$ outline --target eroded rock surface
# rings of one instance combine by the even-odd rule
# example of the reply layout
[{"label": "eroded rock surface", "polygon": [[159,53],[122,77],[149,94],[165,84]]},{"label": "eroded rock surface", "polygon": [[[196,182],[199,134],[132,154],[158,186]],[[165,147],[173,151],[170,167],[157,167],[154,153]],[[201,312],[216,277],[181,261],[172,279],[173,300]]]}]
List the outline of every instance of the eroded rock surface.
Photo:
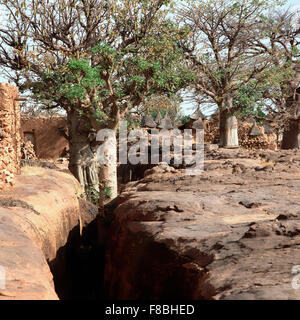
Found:
[{"label": "eroded rock surface", "polygon": [[120,204],[116,210],[109,236],[110,243],[107,249],[105,276],[105,294],[107,298],[122,299],[161,299],[165,298],[200,299],[300,299],[300,291],[292,288],[291,282],[294,276],[291,272],[294,265],[300,265],[300,153],[296,151],[257,151],[225,150],[219,149],[206,155],[205,172],[199,176],[185,176],[183,170],[152,169],[146,173],[145,178],[138,182],[130,182],[118,200]]},{"label": "eroded rock surface", "polygon": [[54,288],[53,277],[47,263],[54,260],[58,250],[66,244],[71,232],[79,225],[83,227],[95,218],[95,213],[85,204],[78,200],[81,192],[79,184],[75,178],[70,174],[48,169],[29,167],[23,169],[22,175],[17,177],[15,187],[0,193],[0,265],[6,269],[6,288],[0,288],[0,299],[22,299],[31,300],[58,299]]}]

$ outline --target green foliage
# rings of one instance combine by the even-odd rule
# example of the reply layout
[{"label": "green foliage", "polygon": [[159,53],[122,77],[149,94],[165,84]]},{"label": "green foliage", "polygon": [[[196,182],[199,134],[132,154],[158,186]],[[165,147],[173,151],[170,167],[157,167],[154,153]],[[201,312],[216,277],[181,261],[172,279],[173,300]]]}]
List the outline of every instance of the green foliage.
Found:
[{"label": "green foliage", "polygon": [[[235,113],[238,117],[243,118],[251,116],[258,117],[266,117],[267,115],[263,110],[264,103],[263,97],[263,93],[265,89],[264,86],[255,84],[255,82],[251,82],[247,85],[244,85],[240,87],[238,91],[235,92],[233,104],[235,110],[237,110]],[[260,121],[259,119],[256,121]]]},{"label": "green foliage", "polygon": [[162,117],[162,118],[166,115],[167,111],[166,109],[162,109],[160,110],[156,109],[152,109],[150,113],[153,119],[155,119],[158,114],[158,112],[160,112]]},{"label": "green foliage", "polygon": [[186,115],[182,116],[180,120],[181,124],[183,124],[183,125],[187,123],[190,119],[190,117]]},{"label": "green foliage", "polygon": [[132,130],[140,127],[141,125],[141,120],[138,118],[131,115],[133,114],[128,114],[125,119],[127,122],[127,128],[130,130]]},{"label": "green foliage", "polygon": [[[199,100],[218,105],[219,108],[232,108],[227,97],[233,98],[233,108],[231,112],[241,117],[253,115],[265,116],[262,100],[269,102],[270,97],[275,103],[281,88],[288,82],[291,66],[288,61],[284,62],[289,53],[289,46],[294,46],[291,50],[294,64],[297,52],[296,43],[291,36],[295,31],[284,18],[280,20],[276,15],[284,1],[270,0],[186,0],[187,4],[178,10],[178,15],[181,22],[186,28],[190,28],[190,36],[184,39],[183,44],[192,66],[197,72],[197,80],[194,84],[195,94]],[[274,64],[273,57],[285,65],[280,71]],[[284,43],[282,33],[286,33],[290,39],[283,45],[279,43]],[[269,57],[271,51],[275,55]]]},{"label": "green foliage", "polygon": [[[70,105],[74,107],[77,105],[79,100],[84,100],[89,93],[96,87],[103,85],[104,83],[99,74],[97,68],[92,68],[88,59],[70,59],[67,65],[59,67],[56,70],[46,71],[42,74],[41,79],[31,84],[31,89],[35,95],[36,99],[40,100],[47,99],[54,101],[66,102]],[[83,113],[83,110],[79,111]]]},{"label": "green foliage", "polygon": [[[89,187],[86,192],[86,193],[81,195],[80,197],[82,198],[86,198],[95,205],[98,206],[99,204],[99,190],[95,189],[97,188]],[[106,198],[110,199],[112,196],[112,189],[111,187],[106,185],[104,188],[103,193]]]},{"label": "green foliage", "polygon": [[109,198],[109,200],[112,196],[112,188],[111,187],[106,185],[104,189],[104,193],[105,197]]},{"label": "green foliage", "polygon": [[99,205],[99,191],[96,189],[92,187],[89,187],[84,193],[80,195],[80,198],[86,199],[92,203],[97,206]]},{"label": "green foliage", "polygon": [[[80,195],[81,198],[85,198],[95,205],[98,206],[99,204],[99,190],[93,187],[89,187],[84,193]],[[106,198],[110,199],[112,196],[112,189],[110,186],[106,185],[104,187],[103,193]]]},{"label": "green foliage", "polygon": [[100,41],[99,44],[92,49],[92,53],[99,55],[100,55],[105,58],[108,57],[113,56],[115,59],[118,55],[117,51],[116,49],[112,47],[104,41]]},{"label": "green foliage", "polygon": [[88,191],[88,197],[91,202],[95,205],[98,206],[99,204],[99,192],[98,190],[94,188],[90,188]]},{"label": "green foliage", "polygon": [[[187,67],[182,52],[177,43],[178,37],[182,38],[185,31],[179,30],[172,22],[163,20],[160,25],[155,26],[152,31],[147,33],[143,38],[120,49],[117,35],[114,42],[109,43],[101,40],[91,51],[85,53],[86,58],[71,58],[66,64],[49,71],[45,71],[39,81],[32,82],[31,87],[36,99],[57,102],[77,110],[83,115],[94,118],[102,125],[106,125],[110,121],[115,120],[116,114],[115,105],[121,112],[139,105],[154,94],[163,94],[169,97],[173,96],[181,89],[186,87],[195,80],[195,73]],[[164,27],[163,32],[159,27]]]}]

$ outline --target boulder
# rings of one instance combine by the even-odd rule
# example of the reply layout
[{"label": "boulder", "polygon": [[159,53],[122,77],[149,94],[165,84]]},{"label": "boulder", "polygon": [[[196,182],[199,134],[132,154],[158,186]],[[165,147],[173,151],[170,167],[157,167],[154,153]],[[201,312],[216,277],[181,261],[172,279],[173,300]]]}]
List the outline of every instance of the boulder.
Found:
[{"label": "boulder", "polygon": [[[297,178],[300,173],[300,164],[299,153],[268,152],[264,155],[274,154],[275,161],[285,159],[284,165],[277,161],[272,171],[257,170],[254,168],[267,166],[258,155],[247,153],[247,159],[241,150],[213,150],[219,153],[226,152],[225,159],[206,161],[204,174],[193,177],[185,176],[183,171],[176,174],[158,169],[147,172],[146,177],[138,182],[129,183],[118,199],[119,205],[116,210],[109,234],[109,243],[106,255],[104,295],[109,299],[209,299],[217,300],[230,299],[300,299],[300,290],[294,290],[292,284],[296,275],[291,273],[294,267],[299,265],[300,257],[300,201],[299,194],[300,182]],[[242,169],[233,175],[232,170],[238,166]]]},{"label": "boulder", "polygon": [[88,206],[83,205],[80,196],[82,192],[78,182],[71,174],[49,169],[30,167],[22,168],[22,174],[16,178],[16,183],[14,187],[0,193],[0,266],[6,270],[6,288],[0,287],[0,300],[13,300],[17,299],[38,300],[58,299],[54,288],[53,277],[50,271],[48,263],[50,264],[55,260],[58,250],[70,240],[70,235],[75,236],[81,232],[82,228],[94,219],[97,212],[90,210]]}]

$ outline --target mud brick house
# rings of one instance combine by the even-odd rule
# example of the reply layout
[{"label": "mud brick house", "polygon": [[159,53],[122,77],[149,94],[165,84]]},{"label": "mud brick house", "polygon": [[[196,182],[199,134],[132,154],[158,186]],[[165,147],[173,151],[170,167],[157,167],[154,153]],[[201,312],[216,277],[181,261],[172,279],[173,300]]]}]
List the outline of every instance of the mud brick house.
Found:
[{"label": "mud brick house", "polygon": [[19,98],[19,93],[17,88],[9,84],[4,83],[0,83],[0,190],[1,190],[8,186],[13,184],[14,176],[20,173],[21,151],[20,126],[20,109],[18,100]]},{"label": "mud brick house", "polygon": [[25,142],[29,140],[33,144],[35,153],[38,159],[51,159],[55,160],[61,157],[66,157],[69,148],[68,141],[64,136],[67,130],[67,121],[66,117],[62,116],[42,117],[37,117],[21,116],[21,127],[20,131],[22,140]]}]

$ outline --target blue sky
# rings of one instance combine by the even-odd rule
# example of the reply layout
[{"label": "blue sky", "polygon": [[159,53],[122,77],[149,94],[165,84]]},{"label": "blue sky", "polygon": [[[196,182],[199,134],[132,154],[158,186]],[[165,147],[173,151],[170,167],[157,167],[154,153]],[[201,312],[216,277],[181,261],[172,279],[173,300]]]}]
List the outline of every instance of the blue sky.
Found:
[{"label": "blue sky", "polygon": [[292,6],[296,5],[299,5],[300,7],[300,0],[292,0],[291,2],[290,0],[290,5],[294,5]]}]

